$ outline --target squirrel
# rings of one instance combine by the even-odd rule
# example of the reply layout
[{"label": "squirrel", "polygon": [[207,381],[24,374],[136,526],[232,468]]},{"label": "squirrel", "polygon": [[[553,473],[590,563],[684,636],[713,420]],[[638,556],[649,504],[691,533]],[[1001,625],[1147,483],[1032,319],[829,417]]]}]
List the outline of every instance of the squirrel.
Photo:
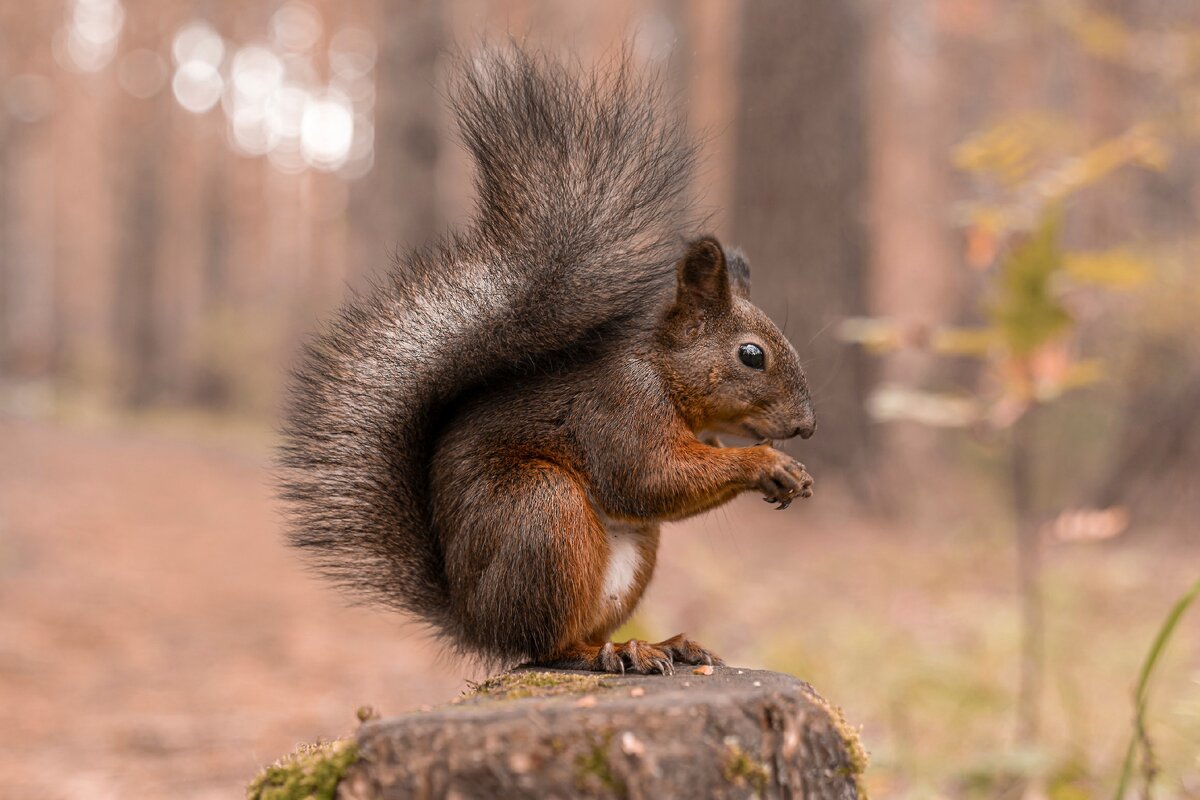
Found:
[{"label": "squirrel", "polygon": [[[797,497],[811,497],[813,481],[803,465],[771,445],[772,440],[811,436],[816,425],[806,377],[794,348],[764,313],[750,302],[748,261],[709,235],[687,240],[692,227],[686,194],[697,153],[659,79],[639,73],[623,58],[606,79],[514,48],[475,59],[461,70],[449,93],[462,139],[474,161],[477,208],[468,227],[403,259],[371,290],[351,297],[327,330],[310,340],[295,370],[281,444],[282,492],[290,515],[289,542],[307,552],[313,566],[355,597],[412,614],[459,651],[494,665],[521,663],[610,672],[672,673],[676,664],[722,663],[715,653],[681,634],[661,642],[611,642],[610,636],[633,612],[654,571],[660,524],[705,512],[751,490],[784,509]],[[725,447],[711,437],[722,432],[751,438],[754,446]]]}]

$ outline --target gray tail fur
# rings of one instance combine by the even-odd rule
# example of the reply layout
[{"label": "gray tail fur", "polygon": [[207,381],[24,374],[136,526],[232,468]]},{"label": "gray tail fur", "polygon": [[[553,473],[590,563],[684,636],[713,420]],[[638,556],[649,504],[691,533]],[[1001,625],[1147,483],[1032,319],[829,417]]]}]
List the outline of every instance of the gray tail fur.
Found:
[{"label": "gray tail fur", "polygon": [[370,292],[350,299],[328,330],[309,343],[294,375],[281,452],[283,497],[289,502],[289,542],[307,552],[314,567],[354,596],[406,611],[443,630],[448,599],[440,549],[429,522],[428,469],[438,411],[474,386],[539,357],[586,341],[598,331],[655,310],[673,281],[672,266],[688,221],[685,197],[695,154],[660,81],[637,74],[623,58],[606,77],[587,76],[541,57],[514,50],[488,54],[464,67],[451,92],[461,137],[475,161],[478,198],[475,220],[468,230],[397,263],[385,279]]}]

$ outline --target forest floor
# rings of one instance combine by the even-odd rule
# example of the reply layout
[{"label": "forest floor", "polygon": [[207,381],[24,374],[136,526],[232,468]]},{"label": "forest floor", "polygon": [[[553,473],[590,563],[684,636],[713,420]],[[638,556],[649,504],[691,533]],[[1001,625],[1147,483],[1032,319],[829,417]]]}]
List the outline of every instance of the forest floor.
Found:
[{"label": "forest floor", "polygon": [[[271,495],[266,436],[215,435],[206,429],[63,425],[0,418],[0,798],[236,797],[256,771],[300,742],[345,735],[355,727],[355,708],[368,704],[388,714],[453,698],[478,671],[446,656],[394,614],[347,606],[307,572],[281,542],[279,510]],[[815,465],[818,496],[779,514],[752,497],[666,532],[658,574],[630,631],[657,638],[685,630],[739,665],[783,670],[809,680],[859,725],[873,760],[869,781],[877,797],[1004,797],[1015,776],[1035,776],[1043,797],[1106,797],[1130,729],[1130,687],[1149,641],[1171,603],[1200,572],[1200,544],[1178,537],[1129,534],[1113,542],[1047,548],[1047,662],[1043,746],[1023,749],[1012,744],[1017,625],[1010,541],[1003,516],[964,504],[936,519],[899,521],[861,513],[850,499],[822,485]],[[1176,796],[1200,798],[1200,613],[1185,623],[1156,682],[1149,718],[1165,786]]]}]

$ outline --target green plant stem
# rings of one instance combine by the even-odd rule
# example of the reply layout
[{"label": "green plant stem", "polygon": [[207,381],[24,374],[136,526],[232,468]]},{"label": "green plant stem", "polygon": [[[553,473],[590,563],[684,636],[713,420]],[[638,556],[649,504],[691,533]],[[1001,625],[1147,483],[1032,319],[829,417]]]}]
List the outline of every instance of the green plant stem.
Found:
[{"label": "green plant stem", "polygon": [[1043,606],[1041,588],[1041,557],[1037,523],[1034,510],[1033,489],[1035,407],[1031,407],[1014,425],[1011,432],[1011,483],[1014,520],[1016,527],[1017,575],[1021,607],[1021,634],[1020,665],[1017,702],[1017,740],[1023,744],[1033,744],[1038,740],[1040,725],[1040,704],[1043,658]]},{"label": "green plant stem", "polygon": [[1149,681],[1160,658],[1184,613],[1200,594],[1200,580],[1197,580],[1173,606],[1156,635],[1140,671],[1135,692],[1135,708],[1134,729],[1127,748],[1118,785],[1114,796],[1115,800],[1123,800],[1133,769],[1138,743],[1141,739],[1138,731],[1144,731],[1144,718],[1147,702]]}]

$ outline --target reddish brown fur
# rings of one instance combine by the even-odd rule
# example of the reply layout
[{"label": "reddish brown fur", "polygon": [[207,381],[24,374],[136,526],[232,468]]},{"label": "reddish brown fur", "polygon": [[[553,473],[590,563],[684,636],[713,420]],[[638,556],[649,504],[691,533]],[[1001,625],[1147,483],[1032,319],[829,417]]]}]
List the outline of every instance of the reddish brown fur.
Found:
[{"label": "reddish brown fur", "polygon": [[[437,442],[431,479],[435,528],[441,538],[458,641],[469,650],[548,663],[596,669],[663,670],[676,660],[702,664],[716,656],[681,636],[655,646],[636,641],[610,647],[608,638],[633,612],[653,572],[661,522],[680,519],[714,508],[746,490],[756,490],[782,503],[811,494],[811,479],[801,465],[766,443],[744,448],[717,448],[696,438],[699,431],[721,429],[779,438],[812,432],[812,411],[795,353],[765,316],[730,289],[725,253],[713,239],[702,239],[680,260],[678,296],[652,331],[618,337],[582,364],[563,366],[480,393],[457,410]],[[633,540],[638,552],[636,572],[615,601],[602,592],[615,541]],[[735,342],[758,340],[769,350],[768,368],[760,374],[737,361]]]}]

